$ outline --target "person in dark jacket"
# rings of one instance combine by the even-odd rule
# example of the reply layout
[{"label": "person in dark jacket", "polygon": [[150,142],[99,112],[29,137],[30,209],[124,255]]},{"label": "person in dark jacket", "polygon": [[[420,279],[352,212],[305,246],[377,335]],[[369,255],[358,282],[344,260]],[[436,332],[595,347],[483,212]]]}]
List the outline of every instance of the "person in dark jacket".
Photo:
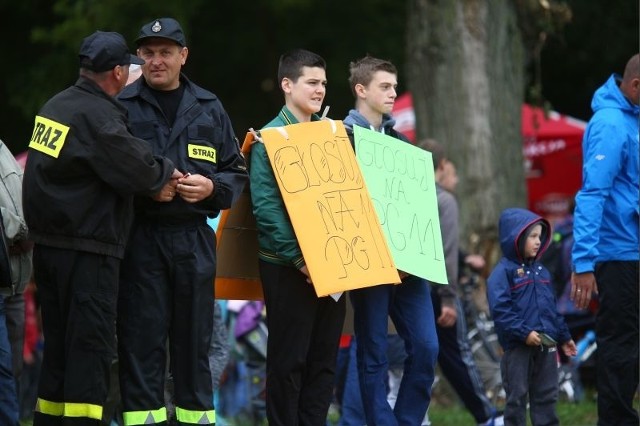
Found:
[{"label": "person in dark jacket", "polygon": [[504,350],[501,366],[503,384],[506,394],[504,425],[526,425],[527,398],[530,405],[530,416],[532,425],[559,425],[555,408],[558,396],[557,346],[559,341],[565,355],[570,356],[576,355],[576,347],[563,317],[557,311],[554,288],[549,271],[537,259],[550,242],[550,225],[548,221],[525,209],[509,207],[502,212],[499,222],[499,238],[503,256],[492,271],[487,281],[487,292],[490,309],[499,341]]},{"label": "person in dark jacket", "polygon": [[[438,349],[434,315],[429,286],[426,280],[401,272],[402,284],[387,284],[349,291],[354,313],[354,329],[357,345],[356,354],[362,399],[367,425],[421,425],[430,402]],[[353,144],[353,127],[359,126],[377,131],[407,142],[407,138],[392,128],[396,122],[390,115],[396,97],[397,71],[393,63],[368,56],[351,63],[349,83],[356,100],[355,109],[350,110],[343,122]],[[404,372],[394,408],[387,402],[387,379],[388,369],[387,348],[388,316],[392,319],[399,336],[404,340],[407,356],[404,367]]]},{"label": "person in dark jacket", "polygon": [[133,215],[133,194],[152,195],[162,191],[171,178],[181,177],[170,160],[154,157],[148,144],[132,136],[128,129],[125,110],[113,97],[125,87],[129,64],[143,62],[129,54],[124,38],[118,33],[97,31],[83,40],[80,50],[80,76],[75,84],[47,101],[36,117],[23,181],[23,199],[25,216],[34,248],[34,276],[41,304],[44,339],[44,355],[33,425],[99,425],[109,387],[109,369],[115,353],[115,323],[119,269]]},{"label": "person in dark jacket", "polygon": [[181,25],[173,18],[158,18],[142,26],[136,41],[138,56],[143,59],[142,77],[126,87],[118,98],[128,110],[132,134],[149,142],[155,154],[169,157],[185,176],[172,181],[172,186],[158,198],[135,197],[135,218],[121,272],[118,321],[119,367],[124,422],[128,425],[164,423],[169,420],[163,394],[164,390],[168,340],[170,367],[175,393],[175,415],[178,424],[215,424],[209,350],[214,318],[214,281],[216,273],[216,239],[214,230],[207,224],[207,217],[215,218],[221,210],[230,208],[241,192],[248,178],[245,164],[229,118],[217,96],[191,82],[181,71],[188,57],[187,43]]},{"label": "person in dark jacket", "polygon": [[[264,292],[267,316],[266,320],[269,333],[267,346],[266,408],[269,426],[288,426],[295,425],[324,426],[332,397],[336,358],[345,312],[345,296],[335,300],[330,296],[318,297],[311,282],[308,269],[263,144],[258,142],[252,146],[250,165],[251,197],[258,230],[260,276]],[[286,102],[276,117],[263,127],[276,127],[320,120],[318,114],[326,93],[326,62],[318,54],[302,49],[294,49],[280,56],[278,71],[278,80]]]}]

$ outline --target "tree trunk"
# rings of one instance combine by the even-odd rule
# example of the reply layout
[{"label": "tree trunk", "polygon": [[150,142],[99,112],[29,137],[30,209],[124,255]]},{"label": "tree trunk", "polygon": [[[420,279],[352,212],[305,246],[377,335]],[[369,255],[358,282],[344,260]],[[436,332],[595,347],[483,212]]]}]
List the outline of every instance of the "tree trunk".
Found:
[{"label": "tree trunk", "polygon": [[416,120],[417,140],[433,138],[445,147],[448,156],[456,165],[460,179],[456,195],[460,204],[461,246],[469,248],[470,238],[481,242],[483,247],[475,247],[488,255],[497,238],[497,220],[502,209],[512,206],[526,206],[526,191],[520,129],[522,103],[524,99],[524,79],[525,63],[523,42],[518,28],[515,7],[512,0],[410,0],[409,12],[407,70],[408,86],[412,94]]}]

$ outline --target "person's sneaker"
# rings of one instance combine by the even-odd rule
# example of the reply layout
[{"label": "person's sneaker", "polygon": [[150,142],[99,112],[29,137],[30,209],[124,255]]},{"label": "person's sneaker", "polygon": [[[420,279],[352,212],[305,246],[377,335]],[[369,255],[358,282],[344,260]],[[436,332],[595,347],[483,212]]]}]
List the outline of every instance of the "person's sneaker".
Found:
[{"label": "person's sneaker", "polygon": [[502,413],[499,412],[492,415],[492,417],[485,422],[478,424],[478,426],[504,426],[504,417]]},{"label": "person's sneaker", "polygon": [[501,414],[500,414],[493,419],[493,426],[504,426],[504,416]]}]

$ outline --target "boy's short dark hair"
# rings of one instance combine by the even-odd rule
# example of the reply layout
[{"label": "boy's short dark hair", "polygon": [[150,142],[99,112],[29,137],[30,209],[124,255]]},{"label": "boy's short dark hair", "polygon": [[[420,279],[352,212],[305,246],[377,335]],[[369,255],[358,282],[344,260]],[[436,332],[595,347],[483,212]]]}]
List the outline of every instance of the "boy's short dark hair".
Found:
[{"label": "boy's short dark hair", "polygon": [[278,83],[281,83],[284,78],[288,78],[295,83],[302,74],[302,67],[314,67],[321,68],[326,70],[326,61],[319,55],[304,49],[293,49],[281,55],[278,68]]},{"label": "boy's short dark hair", "polygon": [[428,138],[418,142],[417,145],[421,148],[428,151],[432,153],[432,159],[434,170],[437,170],[440,165],[444,160],[448,159],[445,148],[439,143],[433,139]]},{"label": "boy's short dark hair", "polygon": [[360,84],[367,86],[372,81],[374,73],[378,71],[385,71],[397,75],[397,68],[389,61],[377,58],[368,55],[360,59],[352,62],[351,62],[349,67],[350,71],[349,83],[353,96],[357,97],[355,90],[355,85]]}]

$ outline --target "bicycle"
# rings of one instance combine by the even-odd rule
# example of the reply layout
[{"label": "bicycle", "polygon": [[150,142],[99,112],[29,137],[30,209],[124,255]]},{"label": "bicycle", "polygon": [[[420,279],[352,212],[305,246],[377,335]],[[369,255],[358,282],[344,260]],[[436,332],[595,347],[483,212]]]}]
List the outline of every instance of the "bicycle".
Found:
[{"label": "bicycle", "polygon": [[477,292],[481,290],[480,277],[476,272],[472,271],[460,281],[461,295],[461,300],[467,324],[467,336],[478,372],[483,383],[487,397],[496,405],[505,398],[500,368],[500,363],[502,352],[494,326],[488,310],[481,308],[477,302]]}]

